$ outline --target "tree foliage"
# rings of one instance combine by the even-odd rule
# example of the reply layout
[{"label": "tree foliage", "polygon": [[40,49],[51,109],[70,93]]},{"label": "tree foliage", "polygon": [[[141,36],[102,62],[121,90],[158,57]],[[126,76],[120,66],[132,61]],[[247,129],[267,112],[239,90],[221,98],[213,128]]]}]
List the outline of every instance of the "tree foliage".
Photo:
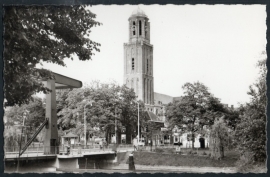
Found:
[{"label": "tree foliage", "polygon": [[[204,125],[209,126],[213,125],[216,116],[220,116],[224,108],[217,98],[216,98],[209,92],[207,87],[203,84],[199,82],[195,82],[194,84],[188,83],[184,84],[183,89],[185,94],[180,101],[175,101],[168,104],[166,111],[167,118],[171,129],[175,128],[176,125],[178,129],[180,129],[184,132],[191,133],[193,138],[195,135],[195,133],[201,132]],[[191,145],[194,147],[194,137]]]},{"label": "tree foliage", "polygon": [[[151,121],[149,121],[147,120],[144,125],[146,128],[146,130],[143,135],[149,140],[150,140],[151,152],[152,150],[152,146],[154,141],[156,141],[156,138],[155,140],[154,135],[159,134],[162,136],[163,132],[161,132],[161,128],[165,127],[164,126],[164,123],[157,122]],[[169,132],[166,132],[166,134],[171,134],[171,131],[167,131]],[[157,144],[157,142],[154,143]],[[148,145],[148,142],[147,143]]]},{"label": "tree foliage", "polygon": [[[88,134],[95,134],[98,132],[93,128],[99,128],[97,129],[102,132],[109,142],[109,133],[115,133],[115,121],[117,121],[117,133],[120,133],[123,127],[130,133],[128,134],[134,134],[136,130],[137,120],[137,112],[138,112],[135,92],[125,86],[119,86],[114,83],[106,84],[102,84],[98,82],[93,82],[91,85],[81,89],[75,89],[71,91],[67,91],[57,92],[57,107],[59,108],[58,117],[59,117],[58,122],[59,126],[65,130],[74,129],[79,122],[84,123],[84,116],[86,117],[87,125],[87,130]],[[140,102],[140,116],[142,121],[144,120],[143,109],[144,111],[144,106],[142,102]],[[78,131],[79,129],[83,130],[83,126],[77,128],[77,132],[81,132],[83,131]]]},{"label": "tree foliage", "polygon": [[9,109],[6,109],[5,114],[7,121],[5,124],[5,125],[10,126],[18,125],[22,125],[23,121],[23,117],[25,117],[25,120],[24,125],[28,127],[28,131],[32,132],[36,130],[45,119],[45,105],[44,101],[41,98],[35,97],[32,98],[34,99],[27,104],[24,104],[20,106],[17,106],[9,107]]},{"label": "tree foliage", "polygon": [[[23,119],[25,119],[24,124],[24,135],[27,135],[28,138],[32,136],[33,134],[44,120],[45,120],[45,105],[43,100],[37,97],[33,97],[33,100],[31,101],[27,104],[23,104],[20,106],[17,105],[12,107],[8,107],[5,111],[5,117],[6,121],[5,126],[6,126],[5,133],[5,141],[8,141],[7,142],[12,139],[16,140],[19,138],[15,130],[12,134],[13,129],[14,130],[19,126],[20,128],[23,124]],[[10,146],[13,143],[9,143]]]},{"label": "tree foliage", "polygon": [[266,102],[267,98],[266,97],[266,74],[267,70],[266,65],[266,60],[262,60],[258,62],[258,66],[260,70],[260,75],[258,79],[254,85],[250,86],[248,94],[251,98],[250,102],[245,105],[242,105],[242,112],[241,117],[240,115],[241,120],[236,129],[235,137],[237,145],[241,155],[246,156],[244,155],[249,154],[251,159],[248,159],[252,162],[264,162],[266,159]]},{"label": "tree foliage", "polygon": [[98,47],[100,44],[93,41],[88,38],[91,28],[101,23],[95,21],[96,15],[94,14],[84,6],[5,6],[4,23],[4,77],[5,83],[4,88],[6,101],[5,106],[12,106],[16,104],[20,105],[29,102],[32,95],[38,92],[48,93],[49,90],[39,81],[41,80],[52,79],[53,77],[51,72],[45,69],[39,69],[35,66],[44,62],[54,63],[65,67],[64,58],[72,58],[73,55],[77,56],[81,61],[90,60],[95,51],[99,51]]},{"label": "tree foliage", "polygon": [[210,137],[210,144],[211,158],[217,159],[219,160],[225,157],[224,156],[225,147],[229,147],[228,146],[231,142],[231,138],[230,134],[231,130],[229,129],[227,124],[225,123],[224,118],[226,116],[222,116],[222,117],[216,119],[212,127],[211,126]]}]

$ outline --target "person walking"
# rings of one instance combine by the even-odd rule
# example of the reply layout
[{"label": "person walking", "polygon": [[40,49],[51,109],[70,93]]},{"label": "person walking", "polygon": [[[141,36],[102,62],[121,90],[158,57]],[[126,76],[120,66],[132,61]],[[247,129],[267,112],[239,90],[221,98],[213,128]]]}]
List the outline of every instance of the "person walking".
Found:
[{"label": "person walking", "polygon": [[138,150],[137,146],[138,146],[137,138],[135,138],[133,139],[134,151],[136,150],[137,151]]},{"label": "person walking", "polygon": [[107,150],[108,146],[107,148],[108,145],[105,139],[103,141],[103,149],[106,148]]},{"label": "person walking", "polygon": [[103,149],[104,151],[103,146],[103,141],[102,139],[99,143],[100,147],[100,151],[101,150]]}]

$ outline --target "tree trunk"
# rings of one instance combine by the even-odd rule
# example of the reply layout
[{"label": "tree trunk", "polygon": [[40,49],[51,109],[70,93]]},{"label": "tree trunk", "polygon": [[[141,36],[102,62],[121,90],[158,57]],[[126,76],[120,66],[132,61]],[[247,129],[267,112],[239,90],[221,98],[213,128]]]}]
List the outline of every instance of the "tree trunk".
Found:
[{"label": "tree trunk", "polygon": [[218,160],[222,160],[220,159],[224,158],[224,147],[219,138],[211,137],[211,141],[209,142],[211,142],[210,146],[211,158]]},{"label": "tree trunk", "polygon": [[117,131],[117,144],[121,144],[121,131]]},{"label": "tree trunk", "polygon": [[131,131],[129,126],[127,126],[126,129],[126,144],[132,144],[131,135]]},{"label": "tree trunk", "polygon": [[[192,149],[194,149],[194,140],[195,140],[194,133],[192,133],[191,140],[192,141]],[[193,132],[193,131],[192,131]]]}]

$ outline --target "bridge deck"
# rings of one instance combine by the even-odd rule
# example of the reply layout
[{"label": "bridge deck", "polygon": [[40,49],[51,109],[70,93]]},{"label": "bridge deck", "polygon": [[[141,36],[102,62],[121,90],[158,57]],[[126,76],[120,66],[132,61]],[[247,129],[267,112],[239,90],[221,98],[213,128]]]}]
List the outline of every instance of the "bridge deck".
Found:
[{"label": "bridge deck", "polygon": [[[73,149],[70,153],[71,154],[66,155],[66,153],[60,151],[60,154],[43,154],[45,153],[41,151],[37,151],[27,152],[27,153],[20,156],[20,159],[23,160],[45,159],[61,158],[77,158],[87,156],[95,155],[110,154],[115,154],[115,151],[109,150],[110,149],[105,150],[101,150],[85,149],[81,150],[81,151]],[[14,161],[18,160],[18,152],[13,152],[11,153],[6,153],[5,156],[5,161]],[[126,148],[126,149],[117,150],[117,152],[122,152],[131,151],[134,149],[130,148]]]},{"label": "bridge deck", "polygon": [[[45,154],[42,152],[38,152],[34,153],[30,153],[21,155],[20,158],[22,160],[40,159],[51,159],[56,158],[57,155],[55,154]],[[16,161],[18,160],[18,156],[19,156],[17,152],[16,154],[14,153],[10,154],[5,154],[5,161]]]}]

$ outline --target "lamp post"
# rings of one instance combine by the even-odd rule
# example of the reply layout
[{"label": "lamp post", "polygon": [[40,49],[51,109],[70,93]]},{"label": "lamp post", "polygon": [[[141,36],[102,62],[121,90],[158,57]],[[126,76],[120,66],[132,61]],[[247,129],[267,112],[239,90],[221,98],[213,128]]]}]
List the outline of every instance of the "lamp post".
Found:
[{"label": "lamp post", "polygon": [[115,143],[117,146],[117,121],[116,116],[117,118],[116,110],[116,106],[115,108]]},{"label": "lamp post", "polygon": [[23,114],[23,120],[21,132],[20,141],[19,149],[18,160],[17,169],[17,173],[19,171],[20,157],[21,145],[22,141],[22,137],[24,125],[25,123],[26,115],[29,111],[26,110]]},{"label": "lamp post", "polygon": [[139,104],[140,103],[136,102],[138,105],[138,147],[139,145],[140,134],[139,131],[139,124],[140,126],[139,121]]},{"label": "lamp post", "polygon": [[[117,100],[117,98],[120,99],[120,92],[117,92],[115,96],[114,97],[114,101],[115,101],[114,105],[115,117],[115,149],[118,143],[117,142],[117,110],[118,112],[116,105],[117,107],[118,102],[119,104],[119,100]],[[120,138],[121,140],[121,137]]]}]

